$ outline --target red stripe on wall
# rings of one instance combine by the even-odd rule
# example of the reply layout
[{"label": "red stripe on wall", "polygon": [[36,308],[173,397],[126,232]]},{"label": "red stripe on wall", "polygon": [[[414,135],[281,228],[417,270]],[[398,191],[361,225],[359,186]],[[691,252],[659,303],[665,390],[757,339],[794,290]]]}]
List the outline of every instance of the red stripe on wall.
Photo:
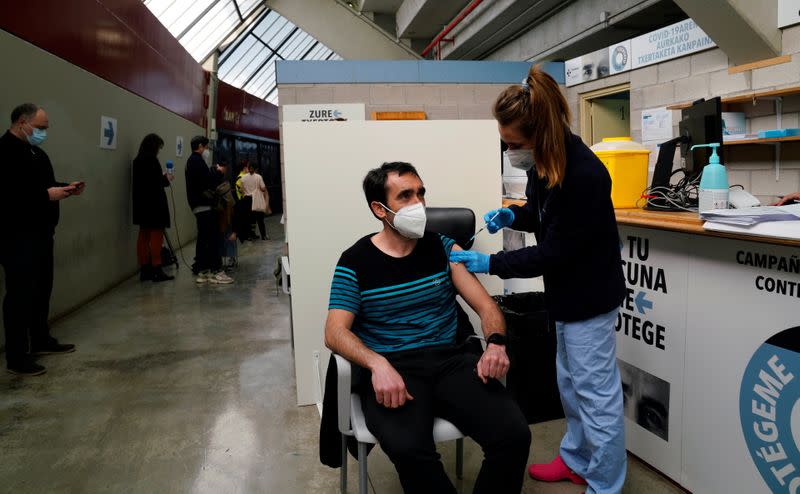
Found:
[{"label": "red stripe on wall", "polygon": [[217,96],[217,111],[216,122],[217,130],[225,130],[244,133],[279,140],[278,121],[278,107],[226,83],[219,81]]},{"label": "red stripe on wall", "polygon": [[13,34],[71,63],[169,110],[200,126],[205,113],[202,104],[206,89],[205,75],[202,68],[144,5],[141,0],[39,0],[35,2],[23,1],[14,2],[13,8],[6,8],[0,18],[0,28]]}]

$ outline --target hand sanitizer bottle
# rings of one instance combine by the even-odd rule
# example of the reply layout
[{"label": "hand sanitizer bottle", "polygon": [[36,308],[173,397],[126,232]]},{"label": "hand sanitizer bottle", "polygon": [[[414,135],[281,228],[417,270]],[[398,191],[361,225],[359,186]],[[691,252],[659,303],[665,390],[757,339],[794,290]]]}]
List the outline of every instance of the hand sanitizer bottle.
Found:
[{"label": "hand sanitizer bottle", "polygon": [[692,150],[699,147],[708,147],[712,148],[712,154],[707,165],[703,169],[700,183],[699,194],[699,212],[705,212],[714,209],[728,209],[729,185],[726,168],[720,164],[720,159],[717,153],[717,148],[721,145],[718,143],[709,143],[711,144],[696,145],[691,147]]}]

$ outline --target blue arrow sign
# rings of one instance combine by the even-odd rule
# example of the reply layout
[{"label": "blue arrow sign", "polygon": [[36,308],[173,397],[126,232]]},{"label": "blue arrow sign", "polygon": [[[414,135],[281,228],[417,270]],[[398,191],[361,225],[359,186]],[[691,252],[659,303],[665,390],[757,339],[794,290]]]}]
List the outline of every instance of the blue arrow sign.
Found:
[{"label": "blue arrow sign", "polygon": [[641,314],[645,314],[645,309],[649,310],[653,308],[653,302],[646,299],[646,292],[642,291],[639,291],[635,299],[635,304],[637,309]]},{"label": "blue arrow sign", "polygon": [[109,146],[112,144],[115,134],[112,122],[110,121],[107,122],[108,126],[104,131],[104,135],[108,140],[107,145]]}]

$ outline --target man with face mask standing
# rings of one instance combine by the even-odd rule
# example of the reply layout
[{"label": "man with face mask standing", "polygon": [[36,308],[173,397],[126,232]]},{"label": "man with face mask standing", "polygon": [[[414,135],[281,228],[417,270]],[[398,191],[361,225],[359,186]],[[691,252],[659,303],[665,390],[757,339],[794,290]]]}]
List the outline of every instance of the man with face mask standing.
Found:
[{"label": "man with face mask standing", "polygon": [[[523,414],[499,380],[508,372],[509,362],[505,347],[505,322],[500,310],[474,275],[462,265],[448,263],[449,252],[461,250],[452,239],[426,231],[425,188],[414,166],[397,161],[369,171],[362,184],[371,213],[384,225],[380,232],[363,237],[343,253],[334,271],[325,336],[327,347],[365,370],[358,388],[367,425],[397,469],[405,493],[456,493],[440,462],[432,436],[434,414],[448,420],[482,447],[484,458],[473,493],[519,494],[530,443],[530,432]],[[457,338],[458,320],[457,293],[478,313],[488,346],[481,356],[471,353]]]},{"label": "man with face mask standing", "polygon": [[235,281],[222,270],[221,252],[223,239],[220,227],[219,214],[215,207],[215,191],[217,187],[224,179],[225,168],[218,164],[209,168],[210,152],[208,148],[209,140],[203,136],[194,136],[191,141],[191,154],[187,161],[185,173],[187,194],[189,205],[196,217],[198,235],[196,245],[195,265],[192,270],[197,274],[196,283],[201,284],[211,283],[216,284],[229,284]]},{"label": "man with face mask standing", "polygon": [[36,356],[74,352],[75,345],[61,344],[50,335],[48,321],[49,303],[53,285],[53,253],[55,228],[59,219],[59,201],[83,193],[84,182],[61,183],[56,181],[52,165],[46,153],[39,146],[46,140],[49,121],[46,112],[35,104],[27,103],[14,108],[11,115],[11,127],[0,139],[0,169],[7,184],[11,184],[0,197],[0,228],[7,236],[0,244],[0,260],[5,272],[6,293],[3,306],[7,369],[10,373],[22,375],[41,375],[46,369],[35,362]]}]

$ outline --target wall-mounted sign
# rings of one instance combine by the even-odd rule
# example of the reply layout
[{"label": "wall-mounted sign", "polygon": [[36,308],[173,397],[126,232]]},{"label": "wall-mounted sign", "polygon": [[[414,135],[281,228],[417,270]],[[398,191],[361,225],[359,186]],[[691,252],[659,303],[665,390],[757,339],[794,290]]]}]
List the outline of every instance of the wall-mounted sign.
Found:
[{"label": "wall-mounted sign", "polygon": [[105,116],[101,116],[100,137],[100,149],[117,149],[117,133],[118,135],[117,119]]},{"label": "wall-mounted sign", "polygon": [[181,136],[177,136],[176,139],[176,157],[182,157],[183,155],[184,143],[184,138]]},{"label": "wall-mounted sign", "polygon": [[604,49],[565,62],[566,86],[570,86],[634,69],[662,62],[715,47],[716,45],[692,19],[687,19],[653,32],[616,44]]},{"label": "wall-mounted sign", "polygon": [[630,70],[632,66],[631,51],[631,41],[628,40],[621,43],[619,43],[608,48],[609,55],[609,72],[611,75]]},{"label": "wall-mounted sign", "polygon": [[676,58],[717,46],[691,18],[639,37],[631,39],[632,60],[632,68],[634,69]]},{"label": "wall-mounted sign", "polygon": [[778,28],[783,28],[795,24],[800,23],[800,0],[778,0]]},{"label": "wall-mounted sign", "polygon": [[313,105],[283,105],[283,122],[305,122],[344,121],[365,121],[365,104],[315,104]]}]

